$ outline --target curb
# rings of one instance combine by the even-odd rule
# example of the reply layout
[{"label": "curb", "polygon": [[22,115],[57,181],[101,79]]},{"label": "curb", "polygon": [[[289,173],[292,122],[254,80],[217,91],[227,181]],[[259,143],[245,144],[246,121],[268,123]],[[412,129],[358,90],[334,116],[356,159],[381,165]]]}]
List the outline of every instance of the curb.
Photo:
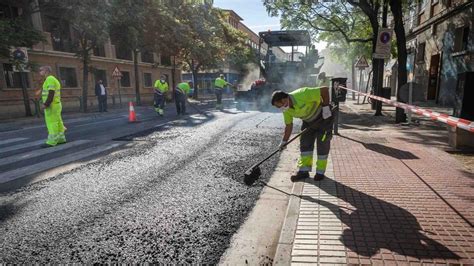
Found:
[{"label": "curb", "polygon": [[292,192],[292,196],[289,201],[286,214],[284,223],[282,227],[281,232],[276,251],[274,258],[274,265],[291,265],[291,256],[293,245],[299,214],[299,208],[301,200],[300,196],[303,190],[304,182],[296,182],[293,186]]}]

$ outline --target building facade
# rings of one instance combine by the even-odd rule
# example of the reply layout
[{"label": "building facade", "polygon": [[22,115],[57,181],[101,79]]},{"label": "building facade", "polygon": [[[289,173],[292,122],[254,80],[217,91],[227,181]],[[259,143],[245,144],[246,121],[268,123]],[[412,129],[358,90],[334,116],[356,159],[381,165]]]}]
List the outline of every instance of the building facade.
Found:
[{"label": "building facade", "polygon": [[[97,81],[102,79],[107,88],[109,104],[118,103],[120,98],[124,103],[135,100],[135,79],[139,80],[142,103],[151,103],[153,96],[153,83],[162,73],[166,75],[170,84],[179,81],[180,71],[173,67],[173,58],[168,56],[161,56],[157,53],[149,51],[142,51],[138,57],[138,76],[135,76],[132,51],[114,44],[114,40],[109,39],[105,44],[98,47],[92,52],[91,61],[89,68],[88,89],[88,110],[95,110],[97,102],[94,89]],[[73,48],[75,40],[74,31],[67,21],[61,21],[52,14],[41,12],[34,12],[31,16],[31,25],[36,29],[42,31],[45,41],[27,49],[29,62],[38,66],[47,65],[51,67],[55,76],[61,81],[62,88],[63,109],[79,111],[83,85],[83,67],[80,59],[76,57]],[[0,109],[1,113],[21,114],[24,110],[20,76],[19,72],[14,72],[12,66],[7,59],[0,59],[0,99],[1,105]],[[30,98],[35,99],[35,92],[41,88],[42,79],[37,72],[32,71],[27,74],[27,90]],[[0,14],[7,18],[14,17],[23,11],[22,1],[14,2],[10,4],[0,4]],[[120,87],[118,80],[112,76],[115,67],[119,68],[122,74],[120,81]],[[35,110],[32,101],[31,109]]]},{"label": "building facade", "polygon": [[410,10],[405,19],[405,28],[407,36],[407,47],[408,51],[407,66],[409,73],[409,80],[413,81],[418,95],[425,100],[432,100],[442,105],[453,106],[456,95],[456,90],[459,74],[474,71],[474,44],[473,1],[469,0],[425,0],[421,1],[412,1]]}]

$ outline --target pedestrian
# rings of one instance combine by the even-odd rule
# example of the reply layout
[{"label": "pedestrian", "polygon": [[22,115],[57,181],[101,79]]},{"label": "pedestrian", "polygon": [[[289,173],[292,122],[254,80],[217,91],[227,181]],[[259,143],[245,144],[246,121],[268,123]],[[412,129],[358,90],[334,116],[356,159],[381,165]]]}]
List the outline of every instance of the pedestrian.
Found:
[{"label": "pedestrian", "polygon": [[62,111],[61,96],[61,85],[58,79],[57,79],[52,75],[52,71],[50,66],[42,66],[39,70],[39,74],[45,79],[42,88],[42,100],[44,109],[45,117],[45,121],[48,132],[48,137],[46,142],[42,147],[52,147],[58,144],[66,143],[65,133],[65,128],[62,119],[61,115]]},{"label": "pedestrian", "polygon": [[160,80],[156,80],[154,86],[154,106],[156,113],[160,115],[161,116],[163,116],[164,112],[164,107],[166,92],[168,91],[169,87],[167,82],[166,81],[165,75],[160,75]]},{"label": "pedestrian", "polygon": [[216,78],[214,85],[215,85],[216,103],[216,109],[222,110],[223,109],[222,100],[223,91],[225,87],[225,86],[229,85],[234,86],[230,83],[226,82],[226,81],[223,74],[220,74],[218,78]]},{"label": "pedestrian", "polygon": [[332,136],[332,130],[333,120],[331,110],[329,103],[329,91],[328,87],[304,87],[289,93],[281,91],[274,91],[271,101],[272,105],[282,110],[285,126],[284,134],[281,142],[278,148],[283,149],[291,135],[293,127],[293,118],[301,118],[303,122],[301,130],[310,128],[300,136],[300,158],[298,162],[299,171],[290,177],[293,182],[304,179],[309,177],[309,173],[312,169],[313,159],[313,152],[316,141],[317,143],[317,151],[316,172],[314,179],[318,181],[324,178],[330,147],[330,143]]},{"label": "pedestrian", "polygon": [[103,85],[103,81],[99,79],[95,87],[95,95],[97,96],[98,100],[99,112],[108,112],[107,109],[107,90],[105,86]]},{"label": "pedestrian", "polygon": [[175,100],[177,112],[178,115],[186,115],[186,106],[187,96],[193,86],[193,84],[190,80],[189,82],[182,82],[178,84],[175,90]]}]

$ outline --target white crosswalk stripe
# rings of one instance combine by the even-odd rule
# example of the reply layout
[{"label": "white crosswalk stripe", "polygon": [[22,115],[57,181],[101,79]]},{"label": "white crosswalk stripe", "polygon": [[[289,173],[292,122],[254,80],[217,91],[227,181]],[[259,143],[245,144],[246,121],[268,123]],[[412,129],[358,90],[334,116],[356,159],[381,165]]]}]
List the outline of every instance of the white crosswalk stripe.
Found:
[{"label": "white crosswalk stripe", "polygon": [[74,141],[63,144],[53,147],[40,149],[29,152],[24,153],[11,156],[0,159],[0,166],[2,166],[17,162],[23,160],[29,159],[45,155],[51,153],[57,152],[91,142],[90,140],[76,140],[78,141]]},{"label": "white crosswalk stripe", "polygon": [[[29,176],[35,174],[60,166],[79,160],[87,158],[98,154],[112,149],[125,144],[126,143],[115,143],[111,142],[111,143],[104,144],[99,146],[95,146],[70,154],[34,164],[23,167],[5,172],[0,173],[0,184],[8,182],[22,177]],[[58,148],[62,146],[67,145],[62,143]],[[48,149],[55,149],[53,148],[48,148],[44,150],[46,151]]]},{"label": "white crosswalk stripe", "polygon": [[0,141],[0,145],[9,144],[7,143],[17,142],[22,140],[26,140],[28,138],[11,138],[13,139],[9,139]]},{"label": "white crosswalk stripe", "polygon": [[38,140],[30,142],[14,145],[2,148],[0,148],[0,153],[3,153],[16,150],[22,149],[39,145],[45,143],[45,140]]}]

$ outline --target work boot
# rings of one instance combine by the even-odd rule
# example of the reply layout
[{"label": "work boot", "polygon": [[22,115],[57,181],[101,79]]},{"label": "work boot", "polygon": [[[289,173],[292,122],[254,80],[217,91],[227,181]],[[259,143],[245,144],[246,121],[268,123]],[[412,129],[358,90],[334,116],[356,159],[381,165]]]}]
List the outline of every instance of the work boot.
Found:
[{"label": "work boot", "polygon": [[292,175],[291,177],[291,181],[293,182],[297,182],[301,180],[303,180],[307,178],[309,178],[309,172],[304,172],[298,171],[297,173]]},{"label": "work boot", "polygon": [[325,175],[324,174],[316,173],[314,177],[315,182],[316,181],[320,181],[325,178]]},{"label": "work boot", "polygon": [[50,148],[55,146],[56,145],[52,145],[44,143],[45,144],[41,144],[40,147],[41,148]]}]

